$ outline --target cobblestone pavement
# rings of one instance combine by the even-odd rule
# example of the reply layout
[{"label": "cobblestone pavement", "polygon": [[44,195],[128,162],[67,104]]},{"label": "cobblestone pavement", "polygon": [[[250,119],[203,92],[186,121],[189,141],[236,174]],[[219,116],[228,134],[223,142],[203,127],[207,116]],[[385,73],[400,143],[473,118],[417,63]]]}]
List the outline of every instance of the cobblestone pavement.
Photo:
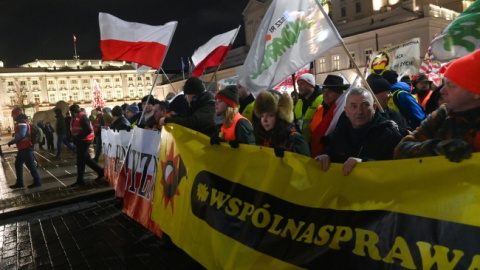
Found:
[{"label": "cobblestone pavement", "polygon": [[[105,182],[96,183],[93,179],[97,176],[88,169],[86,175],[87,187],[68,188],[76,179],[75,159],[66,149],[61,160],[53,160],[54,153],[46,150],[36,150],[35,155],[39,165],[39,171],[43,186],[30,189],[26,188],[12,190],[8,186],[15,183],[14,162],[16,151],[3,148],[5,157],[0,160],[0,269],[176,269],[205,269],[165,237],[162,239],[148,231],[141,225],[124,214],[121,209],[121,200],[113,196],[114,190]],[[24,185],[30,184],[32,180],[28,170],[24,168]]]}]

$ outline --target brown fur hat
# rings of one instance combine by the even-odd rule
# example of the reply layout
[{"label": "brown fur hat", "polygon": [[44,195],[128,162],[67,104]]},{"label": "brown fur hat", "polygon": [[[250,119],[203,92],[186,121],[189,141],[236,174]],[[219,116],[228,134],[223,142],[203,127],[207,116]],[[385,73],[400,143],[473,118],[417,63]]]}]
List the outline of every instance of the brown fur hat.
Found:
[{"label": "brown fur hat", "polygon": [[255,100],[254,106],[254,110],[255,114],[259,117],[264,113],[270,113],[274,114],[279,118],[289,123],[292,123],[294,119],[293,108],[293,101],[288,93],[281,94],[275,90],[271,90],[267,91],[263,91],[258,94]]}]

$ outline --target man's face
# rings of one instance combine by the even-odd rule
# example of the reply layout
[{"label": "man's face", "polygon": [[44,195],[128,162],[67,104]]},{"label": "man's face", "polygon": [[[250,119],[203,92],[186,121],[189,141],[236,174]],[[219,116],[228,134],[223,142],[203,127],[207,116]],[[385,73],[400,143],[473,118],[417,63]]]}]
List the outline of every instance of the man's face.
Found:
[{"label": "man's face", "polygon": [[415,87],[419,94],[420,93],[428,93],[426,92],[430,91],[430,83],[426,81],[421,81],[423,82],[418,82]]},{"label": "man's face", "polygon": [[299,80],[297,81],[298,89],[299,94],[305,97],[306,96],[308,96],[313,93],[314,88],[309,84],[305,81],[303,80]]},{"label": "man's face", "polygon": [[459,85],[447,78],[445,78],[445,85],[440,91],[444,103],[446,103],[446,107],[451,110],[456,112],[460,112],[468,110],[474,108],[478,106],[478,100],[480,99],[480,95],[471,92],[459,86]]},{"label": "man's face", "polygon": [[248,97],[249,94],[248,93],[247,89],[239,84],[237,84],[237,85],[239,96],[240,99],[244,99],[244,98]]},{"label": "man's face", "polygon": [[143,102],[142,105],[143,109],[144,107],[145,113],[150,113],[153,109],[153,105],[151,103]]},{"label": "man's face", "polygon": [[127,110],[125,113],[125,116],[129,119],[130,119],[136,114],[132,112]]},{"label": "man's face", "polygon": [[158,104],[157,104],[153,106],[154,114],[155,119],[158,120],[162,118],[164,116],[165,110],[160,109],[160,105]]},{"label": "man's face", "polygon": [[384,110],[388,108],[388,102],[392,95],[391,91],[383,91],[375,95],[378,101]]},{"label": "man's face", "polygon": [[367,91],[362,95],[348,95],[346,102],[345,111],[346,115],[352,124],[353,128],[357,129],[369,123],[372,119],[374,115],[376,107],[376,104],[373,103],[373,98]]},{"label": "man's face", "polygon": [[337,92],[332,90],[328,88],[324,88],[322,89],[323,93],[323,101],[326,105],[330,106],[340,97],[342,93]]},{"label": "man's face", "polygon": [[191,104],[193,100],[196,95],[194,94],[185,94],[184,96],[187,101],[190,107],[190,102]]}]

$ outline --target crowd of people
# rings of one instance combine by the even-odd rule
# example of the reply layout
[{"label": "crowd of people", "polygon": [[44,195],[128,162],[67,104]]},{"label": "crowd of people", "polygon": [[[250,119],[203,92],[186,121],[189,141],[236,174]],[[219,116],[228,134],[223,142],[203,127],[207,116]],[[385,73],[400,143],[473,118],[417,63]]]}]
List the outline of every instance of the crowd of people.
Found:
[{"label": "crowd of people", "polygon": [[[64,117],[59,109],[55,110],[57,121],[54,129],[49,123],[40,123],[44,130],[48,149],[54,150],[53,132],[57,133],[57,158],[61,159],[61,147],[64,143],[77,157],[78,176],[74,186],[84,186],[85,164],[98,173],[97,182],[103,178],[103,169],[97,164],[102,151],[101,130],[106,127],[116,130],[129,130],[135,126],[146,129],[161,130],[164,125],[175,123],[209,136],[212,146],[226,141],[232,148],[239,148],[242,144],[257,145],[272,148],[277,157],[283,157],[286,150],[318,160],[321,171],[328,170],[332,162],[343,164],[342,173],[348,176],[359,162],[433,156],[445,156],[449,161],[458,162],[471,156],[472,152],[480,152],[480,81],[473,75],[480,66],[480,49],[450,63],[446,68],[442,85],[438,87],[424,75],[400,78],[394,70],[387,70],[380,74],[371,74],[366,79],[367,87],[352,88],[339,76],[329,74],[321,85],[317,85],[312,74],[303,74],[298,79],[298,100],[293,100],[291,95],[274,90],[260,91],[256,97],[241,85],[230,85],[214,94],[206,90],[204,82],[199,77],[190,77],[185,82],[182,93],[170,97],[165,101],[159,101],[151,95],[145,96],[140,103],[126,104],[109,108],[95,108],[90,117],[76,104],[70,106],[71,119]],[[36,187],[42,185],[34,165],[33,146],[28,138],[31,128],[25,116],[18,107],[11,112],[16,124],[14,129],[15,138],[7,144],[16,144],[19,151],[15,165],[17,172],[17,182],[11,188],[23,187],[22,165],[26,165],[35,181],[28,187]],[[344,108],[332,132],[326,133],[333,120],[338,100],[347,89]],[[88,149],[95,139],[95,155],[92,159]]]}]

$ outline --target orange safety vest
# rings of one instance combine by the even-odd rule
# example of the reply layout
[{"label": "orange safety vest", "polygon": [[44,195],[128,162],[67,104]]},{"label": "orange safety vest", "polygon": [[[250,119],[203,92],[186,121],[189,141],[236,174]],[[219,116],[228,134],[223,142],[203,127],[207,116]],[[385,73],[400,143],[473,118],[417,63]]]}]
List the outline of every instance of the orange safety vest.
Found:
[{"label": "orange safety vest", "polygon": [[14,129],[15,134],[18,134],[19,132],[18,125],[23,125],[24,123],[27,127],[27,136],[23,139],[20,141],[16,143],[17,149],[22,150],[33,146],[33,144],[30,138],[31,138],[31,128],[29,123],[25,122],[23,123],[19,123],[15,124]]},{"label": "orange safety vest", "polygon": [[225,127],[223,124],[220,129],[221,130],[221,134],[220,138],[221,138],[226,141],[236,141],[235,130],[237,122],[241,119],[248,119],[240,114],[239,112],[236,112],[231,125],[229,127]]},{"label": "orange safety vest", "polygon": [[[315,126],[311,126],[311,130],[312,140],[310,145],[311,153],[311,157],[315,158],[318,155],[324,152],[326,146],[322,143],[322,139],[325,135],[334,117],[335,109],[337,105],[335,102],[329,109],[327,113],[323,117],[324,109],[323,105],[320,105],[317,111],[314,116],[314,119],[316,116],[317,122]],[[313,124],[313,117],[312,122]]]},{"label": "orange safety vest", "polygon": [[[72,118],[71,127],[71,131],[72,135],[79,135],[82,130],[81,122],[81,118],[84,116],[86,116],[86,113],[85,112],[81,112],[76,115],[76,116]],[[90,141],[94,139],[93,128],[93,127],[90,121],[89,123],[90,125],[90,134],[83,138],[81,140]]]},{"label": "orange safety vest", "polygon": [[418,94],[415,95],[418,102],[425,111],[427,103],[431,96],[433,92],[433,91],[430,90],[428,94],[427,94],[423,100],[421,98]]}]

